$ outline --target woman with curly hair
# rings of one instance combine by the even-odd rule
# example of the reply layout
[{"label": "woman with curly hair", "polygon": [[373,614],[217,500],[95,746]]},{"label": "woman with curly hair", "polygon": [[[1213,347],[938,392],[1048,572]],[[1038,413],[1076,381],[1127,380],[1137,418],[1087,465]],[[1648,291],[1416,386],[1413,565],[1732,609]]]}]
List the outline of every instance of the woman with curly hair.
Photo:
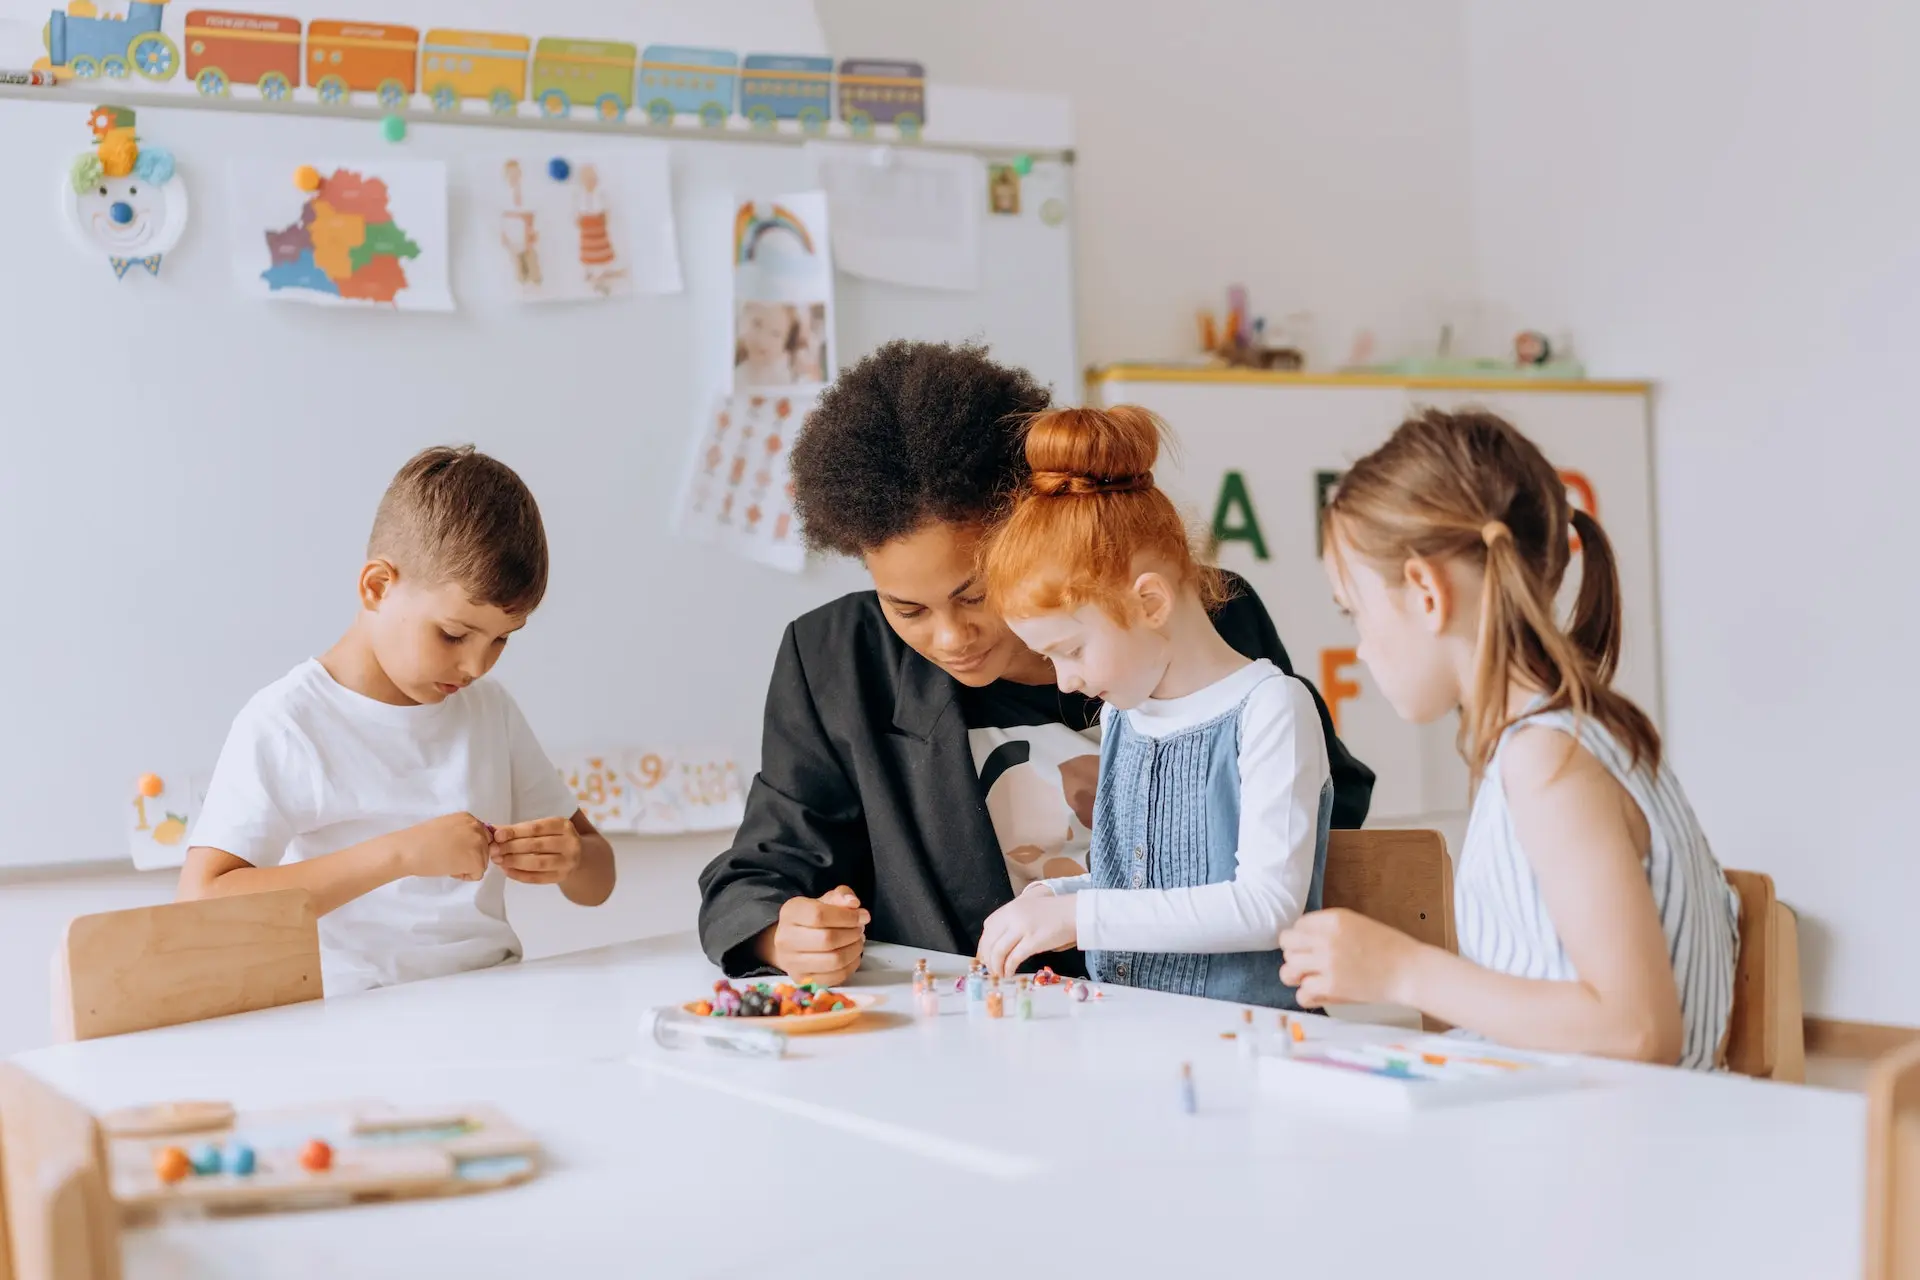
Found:
[{"label": "woman with curly hair", "polygon": [[[832,984],[857,969],[867,938],[949,953],[972,954],[987,918],[1030,882],[1084,873],[1098,763],[1100,703],[1057,689],[1051,664],[1028,649],[987,605],[976,561],[982,537],[1028,475],[1022,431],[1051,399],[1027,372],[995,364],[981,347],[895,341],[869,355],[828,389],[796,440],[791,459],[795,506],[810,548],[860,558],[875,584],[807,614],[788,626],[777,655],[767,701],[761,761],[734,844],[701,874],[700,938],[708,956],[734,975],[773,970]],[[1245,583],[1227,574],[1228,598],[1213,619],[1219,634],[1244,655],[1293,671],[1264,606]],[[1365,817],[1374,775],[1341,745],[1316,690],[1335,791],[1332,827],[1358,827]],[[1061,972],[1083,972],[1081,956],[1048,957]]]}]

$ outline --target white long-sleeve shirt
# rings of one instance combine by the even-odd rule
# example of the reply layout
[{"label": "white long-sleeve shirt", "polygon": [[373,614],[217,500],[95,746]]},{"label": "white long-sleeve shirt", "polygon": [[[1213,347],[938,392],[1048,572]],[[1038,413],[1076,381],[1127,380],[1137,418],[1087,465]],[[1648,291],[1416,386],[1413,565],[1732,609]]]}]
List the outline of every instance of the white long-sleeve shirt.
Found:
[{"label": "white long-sleeve shirt", "polygon": [[1051,892],[1076,895],[1077,946],[1094,950],[1215,953],[1274,949],[1280,932],[1304,912],[1316,854],[1321,790],[1331,777],[1326,747],[1313,697],[1304,682],[1282,674],[1267,660],[1257,660],[1194,694],[1172,699],[1150,699],[1129,711],[1103,710],[1102,733],[1112,730],[1112,716],[1127,715],[1134,731],[1161,739],[1215,719],[1241,703],[1239,771],[1241,792],[1237,867],[1232,880],[1204,886],[1163,889],[1095,889],[1091,875],[1041,881]]}]

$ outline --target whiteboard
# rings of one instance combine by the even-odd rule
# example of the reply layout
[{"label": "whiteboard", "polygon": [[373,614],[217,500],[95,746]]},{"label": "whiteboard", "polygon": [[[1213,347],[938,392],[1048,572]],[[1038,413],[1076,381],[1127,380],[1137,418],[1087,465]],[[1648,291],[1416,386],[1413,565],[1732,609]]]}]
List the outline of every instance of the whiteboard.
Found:
[{"label": "whiteboard", "polygon": [[[429,443],[472,442],[518,469],[540,501],[554,558],[548,598],[497,666],[550,752],[639,744],[727,746],[752,770],[771,659],[788,620],[866,581],[856,565],[816,563],[792,576],[671,535],[674,495],[697,422],[730,370],[730,210],[737,196],[782,194],[814,185],[813,161],[797,146],[595,138],[595,153],[670,145],[685,293],[572,307],[517,308],[493,259],[497,222],[470,198],[503,157],[546,145],[579,152],[581,137],[418,123],[401,148],[407,158],[449,162],[454,315],[370,313],[248,301],[231,284],[225,180],[229,157],[284,159],[390,155],[375,123],[140,107],[140,134],[172,149],[193,188],[194,222],[156,281],[138,273],[125,281],[66,241],[56,218],[61,177],[86,142],[87,97],[63,92],[61,102],[0,101],[10,181],[0,200],[0,384],[7,404],[0,476],[0,546],[15,607],[0,660],[0,795],[13,832],[0,846],[0,867],[124,859],[132,781],[147,770],[211,769],[231,718],[252,693],[335,641],[357,609],[353,585],[377,499],[402,460]],[[1030,368],[1064,398],[1078,399],[1071,278],[1071,220],[1048,227],[1029,197],[1022,217],[985,219],[980,289],[943,294],[839,276],[835,363],[843,365],[892,337],[987,340],[998,359]],[[1070,195],[1066,169],[1039,163],[1028,182]]]}]

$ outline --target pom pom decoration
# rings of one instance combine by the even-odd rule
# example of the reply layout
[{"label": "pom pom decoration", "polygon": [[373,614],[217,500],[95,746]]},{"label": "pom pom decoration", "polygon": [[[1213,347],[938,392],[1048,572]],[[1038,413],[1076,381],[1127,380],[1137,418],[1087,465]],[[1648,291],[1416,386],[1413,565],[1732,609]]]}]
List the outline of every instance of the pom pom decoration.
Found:
[{"label": "pom pom decoration", "polygon": [[137,144],[132,136],[115,132],[103,139],[97,150],[106,177],[124,177],[132,172],[139,153]]},{"label": "pom pom decoration", "polygon": [[171,153],[162,148],[149,146],[141,149],[133,168],[134,176],[153,184],[164,184],[173,178],[175,171],[175,163]]},{"label": "pom pom decoration", "polygon": [[104,175],[103,166],[97,154],[90,151],[77,157],[71,166],[70,179],[75,193],[82,193],[96,186]]}]

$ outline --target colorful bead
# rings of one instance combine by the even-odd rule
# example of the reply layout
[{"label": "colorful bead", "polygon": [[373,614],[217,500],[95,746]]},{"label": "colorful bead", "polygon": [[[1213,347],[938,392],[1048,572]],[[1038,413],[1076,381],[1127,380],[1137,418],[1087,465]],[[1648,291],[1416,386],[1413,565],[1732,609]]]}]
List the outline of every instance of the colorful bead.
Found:
[{"label": "colorful bead", "polygon": [[193,1172],[193,1164],[184,1150],[176,1146],[165,1146],[153,1153],[153,1165],[155,1173],[162,1183],[171,1184],[181,1181]]},{"label": "colorful bead", "polygon": [[252,1147],[242,1144],[235,1144],[228,1153],[227,1171],[235,1176],[246,1177],[253,1175],[256,1168],[256,1155]]},{"label": "colorful bead", "polygon": [[305,1144],[299,1155],[299,1162],[303,1168],[311,1172],[323,1172],[332,1167],[333,1152],[328,1143],[316,1138]]},{"label": "colorful bead", "polygon": [[223,1162],[221,1149],[217,1144],[209,1143],[196,1148],[192,1156],[193,1173],[198,1176],[214,1175],[221,1172]]}]

